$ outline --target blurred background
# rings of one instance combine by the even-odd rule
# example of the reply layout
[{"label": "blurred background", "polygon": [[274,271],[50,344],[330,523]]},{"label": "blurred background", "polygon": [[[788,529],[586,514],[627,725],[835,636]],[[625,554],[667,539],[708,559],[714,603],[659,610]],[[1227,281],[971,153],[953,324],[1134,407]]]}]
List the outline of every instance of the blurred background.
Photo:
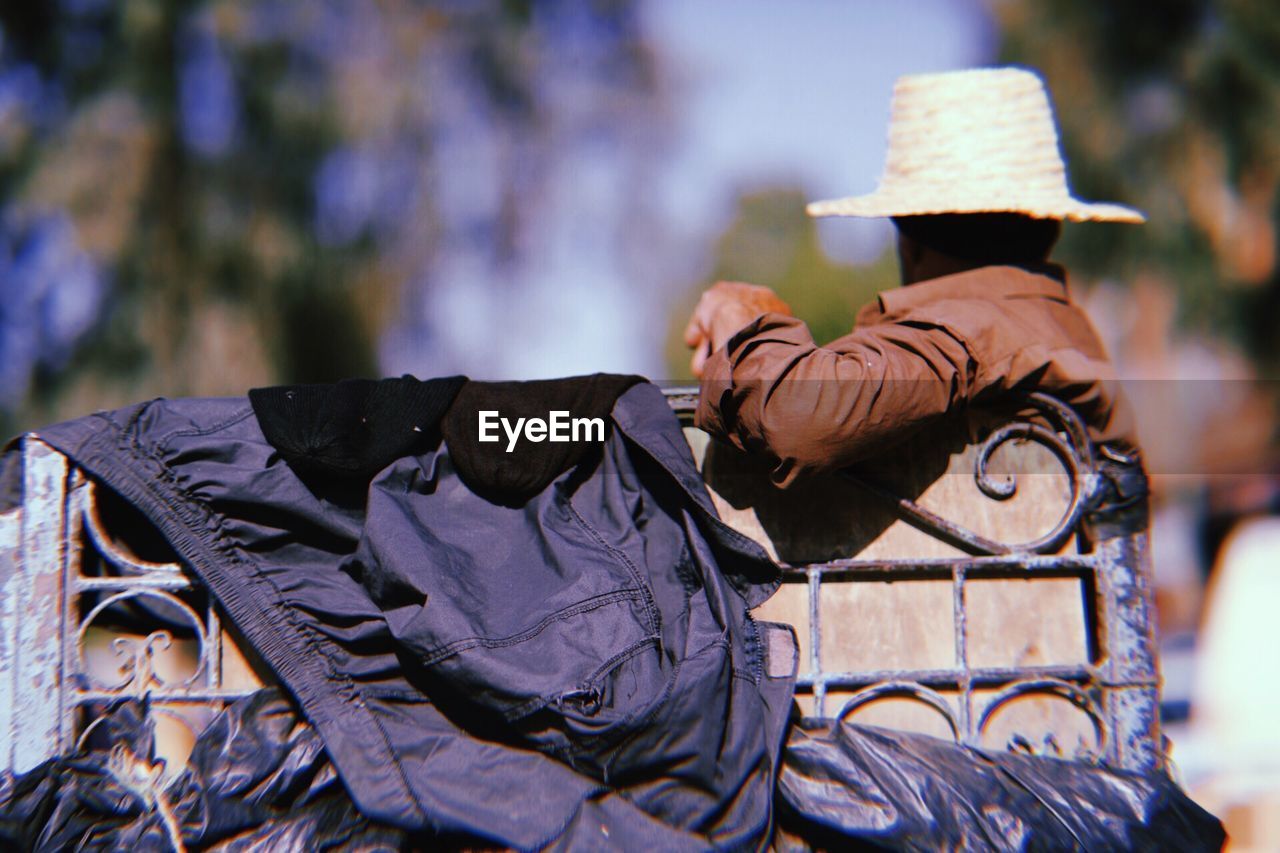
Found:
[{"label": "blurred background", "polygon": [[524,2],[63,0],[0,3],[0,425],[7,434],[152,396],[241,394],[251,386],[381,375],[466,373],[476,378],[527,378],[612,370],[676,381],[689,376],[678,334],[701,289],[719,277],[773,285],[824,341],[848,331],[858,306],[898,281],[888,221],[807,220],[804,201],[872,190],[882,164],[892,81],[901,74],[1016,61],[1040,69],[1053,92],[1075,193],[1145,209],[1147,226],[1068,224],[1056,258],[1070,267],[1073,289],[1100,327],[1134,399],[1156,492],[1154,542],[1169,730],[1182,779],[1244,839],[1280,838],[1280,829],[1249,805],[1275,795],[1280,768],[1276,573],[1280,573],[1277,384],[1279,370],[1280,17],[1266,0],[1168,0],[1157,14],[1135,3],[991,0],[712,2],[617,0]]}]

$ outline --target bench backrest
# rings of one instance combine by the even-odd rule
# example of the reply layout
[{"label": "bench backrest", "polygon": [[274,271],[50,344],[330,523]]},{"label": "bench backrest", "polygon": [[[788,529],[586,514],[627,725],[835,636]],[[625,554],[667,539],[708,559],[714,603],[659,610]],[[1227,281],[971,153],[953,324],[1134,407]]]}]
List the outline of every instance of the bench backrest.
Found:
[{"label": "bench backrest", "polygon": [[[1100,454],[1070,410],[1047,398],[1036,398],[1037,418],[1000,423],[981,442],[920,440],[849,476],[782,493],[771,486],[758,462],[736,455],[690,427],[685,430],[723,517],[762,543],[784,564],[784,584],[759,615],[795,625],[802,645],[798,699],[804,712],[930,732],[975,745],[1066,755],[1137,770],[1162,766],[1145,516],[1131,506],[1114,513],[1116,472],[1138,483],[1141,466]],[[106,702],[121,696],[149,694],[160,754],[179,767],[199,731],[225,702],[253,691],[271,679],[222,622],[216,603],[182,565],[119,531],[144,527],[117,498],[100,491],[58,452],[31,435],[24,444],[24,504],[0,517],[0,768],[22,772],[78,743]],[[677,415],[690,418],[694,391],[674,389],[667,395]],[[121,606],[132,609],[134,628],[111,623]],[[155,617],[156,631],[138,631],[139,617]]]},{"label": "bench backrest", "polygon": [[[850,472],[780,491],[769,483],[766,463],[714,442],[689,425],[685,431],[723,518],[764,545],[784,567],[784,585],[757,615],[796,626],[801,648],[800,705],[805,713],[925,732],[986,748],[1009,748],[1143,770],[1163,766],[1146,519],[1145,478],[1139,462],[1094,446],[1075,412],[1050,397],[1032,394],[1019,414],[980,416],[916,436]],[[671,405],[689,424],[696,399],[696,389],[670,389]]]}]

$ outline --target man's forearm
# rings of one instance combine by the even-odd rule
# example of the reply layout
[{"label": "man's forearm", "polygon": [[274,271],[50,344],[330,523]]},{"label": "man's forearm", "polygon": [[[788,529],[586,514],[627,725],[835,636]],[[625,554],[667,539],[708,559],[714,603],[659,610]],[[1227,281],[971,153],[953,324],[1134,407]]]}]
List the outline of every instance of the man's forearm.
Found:
[{"label": "man's forearm", "polygon": [[709,358],[704,368],[696,423],[713,435],[748,452],[762,453],[774,459],[774,481],[785,487],[803,473],[837,469],[853,463],[879,447],[900,437],[905,430],[951,411],[967,397],[970,356],[962,343],[942,330],[889,326],[857,331],[822,348],[816,345],[804,323],[790,317],[768,313],[745,327]]}]

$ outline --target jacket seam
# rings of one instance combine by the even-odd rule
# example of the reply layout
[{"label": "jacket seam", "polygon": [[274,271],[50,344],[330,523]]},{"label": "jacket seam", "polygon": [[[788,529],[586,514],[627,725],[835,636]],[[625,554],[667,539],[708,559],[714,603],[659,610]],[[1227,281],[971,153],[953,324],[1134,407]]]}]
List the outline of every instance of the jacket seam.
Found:
[{"label": "jacket seam", "polygon": [[175,430],[157,437],[154,444],[158,447],[164,446],[174,438],[184,437],[207,436],[243,421],[253,414],[252,408],[246,405],[243,409],[212,425],[205,427],[193,427]]},{"label": "jacket seam", "polygon": [[[140,476],[125,465],[114,464],[110,454],[111,438],[106,432],[84,443],[87,461],[97,462],[96,470],[108,469],[111,477],[121,488],[136,492],[174,524],[178,537],[166,536],[233,619],[247,634],[258,633],[255,645],[314,720],[325,720],[328,728],[344,728],[321,695],[323,681],[331,681],[347,707],[354,707],[373,724],[383,745],[382,753],[398,771],[402,789],[421,816],[429,814],[414,790],[382,724],[366,705],[364,697],[349,678],[334,671],[331,657],[321,652],[319,673],[308,667],[306,650],[320,651],[316,641],[293,619],[280,600],[279,591],[252,563],[239,555],[228,544],[221,516],[178,483],[175,472],[155,453],[143,448],[132,428],[149,405],[135,412],[114,442],[118,452],[158,468],[152,480]],[[202,562],[216,565],[217,556],[249,570],[243,575],[201,571]],[[283,630],[278,633],[266,629],[254,630],[258,615],[253,610],[259,610],[265,622]],[[273,588],[275,596],[256,588],[261,583]]]},{"label": "jacket seam", "polygon": [[622,663],[638,654],[644,648],[650,646],[657,647],[657,637],[646,637],[624,650],[616,654],[598,667],[584,680],[583,684],[591,684]]},{"label": "jacket seam", "polygon": [[[674,664],[672,676],[664,687],[661,701],[655,703],[649,711],[634,722],[635,728],[615,746],[610,750],[608,760],[601,762],[606,774],[606,782],[609,767],[615,762],[622,751],[645,731],[644,724],[649,722],[665,707],[673,692],[681,670],[688,659],[683,658]],[[691,657],[703,654],[713,649],[720,648],[729,652],[732,644],[728,638],[720,637],[696,651]],[[731,676],[736,673],[736,669],[731,669]]]},{"label": "jacket seam", "polygon": [[632,577],[642,595],[649,631],[656,636],[661,636],[661,618],[647,583],[639,570],[626,554],[614,546],[582,516],[574,504],[571,497],[566,497],[565,502],[571,516],[596,543],[622,564]]},{"label": "jacket seam", "polygon": [[[663,686],[660,696],[645,713],[628,722],[626,734],[614,745],[606,751],[606,755],[600,763],[605,782],[609,781],[610,770],[624,749],[646,731],[646,725],[654,719],[669,703],[685,661],[681,658],[673,664],[671,675]],[[727,644],[727,640],[719,639],[704,648],[711,648],[720,644]]]},{"label": "jacket seam", "polygon": [[753,684],[759,684],[765,674],[764,647],[759,626],[747,607],[744,611],[746,630],[746,635],[744,639],[744,649],[750,669],[749,676]]},{"label": "jacket seam", "polygon": [[454,641],[444,646],[423,653],[422,665],[431,665],[466,650],[477,647],[492,648],[502,648],[526,642],[541,633],[553,624],[577,615],[597,609],[619,601],[636,599],[641,591],[633,589],[624,589],[590,598],[550,614],[530,629],[507,637],[492,639],[481,637],[471,637]]}]

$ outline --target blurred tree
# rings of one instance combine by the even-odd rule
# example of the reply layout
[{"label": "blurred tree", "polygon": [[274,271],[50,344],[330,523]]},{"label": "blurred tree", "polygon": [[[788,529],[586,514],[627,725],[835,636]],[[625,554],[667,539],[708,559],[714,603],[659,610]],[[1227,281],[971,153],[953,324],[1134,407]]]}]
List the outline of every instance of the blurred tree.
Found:
[{"label": "blurred tree", "polygon": [[1096,277],[1132,281],[1145,276],[1177,289],[1183,324],[1229,337],[1245,347],[1265,376],[1280,373],[1280,338],[1273,331],[1280,314],[1280,267],[1277,263],[1277,221],[1280,178],[1280,22],[1273,3],[1263,0],[1173,0],[1158,5],[1066,0],[998,0],[993,4],[1003,35],[1001,60],[1027,64],[1043,71],[1055,99],[1075,191],[1084,197],[1124,200],[1148,212],[1150,220],[1146,226],[1068,226],[1058,256],[1074,269]]},{"label": "blurred tree", "polygon": [[368,0],[298,3],[287,0],[66,0],[0,5],[0,426],[11,431],[152,395],[241,393],[250,385],[281,381],[323,381],[378,372],[380,336],[403,319],[447,265],[462,256],[498,288],[524,263],[556,172],[586,145],[615,144],[634,162],[651,156],[662,113],[654,71],[630,0],[439,2]]},{"label": "blurred tree", "polygon": [[668,336],[667,359],[672,376],[688,377],[690,354],[683,342],[683,330],[697,299],[706,287],[717,280],[742,281],[771,287],[789,304],[796,316],[806,321],[817,343],[826,343],[851,331],[857,310],[883,290],[900,285],[896,254],[889,248],[874,263],[860,267],[833,262],[822,249],[815,222],[804,214],[805,195],[797,189],[777,188],[745,193],[738,198],[736,217],[716,243],[714,265],[709,277],[690,291],[683,310],[676,313]]}]

